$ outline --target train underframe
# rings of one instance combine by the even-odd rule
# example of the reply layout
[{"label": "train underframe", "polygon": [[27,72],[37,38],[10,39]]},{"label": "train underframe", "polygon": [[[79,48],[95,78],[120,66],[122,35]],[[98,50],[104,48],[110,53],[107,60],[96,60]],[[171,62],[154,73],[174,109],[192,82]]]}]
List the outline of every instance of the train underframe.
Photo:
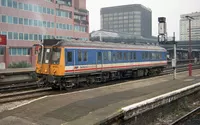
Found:
[{"label": "train underframe", "polygon": [[93,84],[104,83],[110,81],[123,79],[130,78],[136,78],[148,76],[155,76],[160,74],[164,69],[164,67],[160,66],[162,67],[149,68],[135,69],[111,71],[103,71],[92,73],[79,74],[62,76],[57,76],[45,75],[47,76],[42,75],[38,75],[42,82],[43,80],[43,85],[45,86],[49,86],[56,90],[61,90],[65,89],[66,90],[79,87],[82,86],[88,86]]}]

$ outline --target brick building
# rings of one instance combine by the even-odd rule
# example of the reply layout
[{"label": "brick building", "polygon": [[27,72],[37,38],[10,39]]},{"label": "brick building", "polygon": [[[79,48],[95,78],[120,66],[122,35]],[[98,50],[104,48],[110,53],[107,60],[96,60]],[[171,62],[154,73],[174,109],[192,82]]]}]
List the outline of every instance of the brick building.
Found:
[{"label": "brick building", "polygon": [[34,66],[35,64],[35,50],[33,46],[34,43],[42,39],[51,38],[68,39],[75,38],[79,38],[82,40],[89,40],[89,14],[86,8],[86,0],[0,0],[0,34],[7,35],[7,45],[0,45],[0,63],[5,63],[6,67],[13,62],[26,61],[30,63]]}]

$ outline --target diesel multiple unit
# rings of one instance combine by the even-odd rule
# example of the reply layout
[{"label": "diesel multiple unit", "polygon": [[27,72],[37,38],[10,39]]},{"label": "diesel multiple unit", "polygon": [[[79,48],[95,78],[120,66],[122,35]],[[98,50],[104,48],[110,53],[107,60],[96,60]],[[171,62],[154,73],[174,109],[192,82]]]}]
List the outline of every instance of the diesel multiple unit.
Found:
[{"label": "diesel multiple unit", "polygon": [[44,40],[42,45],[40,47],[37,60],[36,71],[39,78],[44,81],[45,84],[51,85],[52,88],[69,88],[83,84],[90,84],[98,82],[106,82],[106,81],[118,79],[130,77],[136,77],[145,76],[153,74],[158,74],[162,72],[164,68],[167,64],[166,53],[167,53],[165,49],[158,46],[144,45],[133,45],[114,43],[97,42],[85,41],[86,42],[75,40],[68,41],[62,40]]}]

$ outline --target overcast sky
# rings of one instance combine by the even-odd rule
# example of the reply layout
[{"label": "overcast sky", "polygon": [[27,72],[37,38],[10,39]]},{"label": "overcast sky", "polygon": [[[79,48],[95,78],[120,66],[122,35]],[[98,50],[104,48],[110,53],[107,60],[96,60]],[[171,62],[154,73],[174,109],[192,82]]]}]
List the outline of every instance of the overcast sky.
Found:
[{"label": "overcast sky", "polygon": [[200,12],[200,0],[87,0],[87,9],[89,10],[90,14],[90,32],[94,30],[99,30],[100,28],[100,8],[105,7],[122,5],[133,4],[141,4],[151,9],[152,11],[152,35],[157,36],[158,28],[158,17],[163,16],[167,18],[167,22],[168,34],[173,34],[173,32],[176,32],[176,38],[179,39],[179,24],[180,16],[181,14],[185,14],[193,12]]}]

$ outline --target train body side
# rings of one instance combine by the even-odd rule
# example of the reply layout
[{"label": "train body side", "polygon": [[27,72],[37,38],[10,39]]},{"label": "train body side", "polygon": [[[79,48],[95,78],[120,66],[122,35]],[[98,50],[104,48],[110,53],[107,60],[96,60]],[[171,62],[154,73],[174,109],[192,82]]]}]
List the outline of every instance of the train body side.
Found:
[{"label": "train body side", "polygon": [[128,50],[116,49],[96,48],[90,48],[76,47],[65,47],[64,49],[65,63],[65,75],[79,74],[90,73],[106,71],[113,71],[131,69],[145,68],[164,67],[167,65],[166,51],[148,50],[136,49]]}]

